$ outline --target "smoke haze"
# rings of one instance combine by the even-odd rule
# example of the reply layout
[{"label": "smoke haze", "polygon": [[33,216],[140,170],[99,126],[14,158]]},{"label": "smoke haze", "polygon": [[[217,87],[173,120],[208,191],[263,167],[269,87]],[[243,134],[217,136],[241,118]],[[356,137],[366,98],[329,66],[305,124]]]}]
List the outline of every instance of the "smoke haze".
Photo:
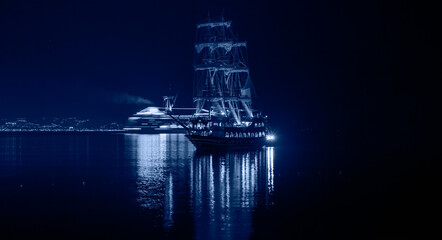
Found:
[{"label": "smoke haze", "polygon": [[153,103],[151,100],[138,96],[131,95],[127,93],[116,93],[112,94],[112,101],[117,104],[126,104],[145,105],[153,105]]},{"label": "smoke haze", "polygon": [[116,92],[103,90],[99,90],[92,95],[91,94],[90,99],[94,101],[105,102],[120,105],[154,105],[154,102],[149,99],[139,96],[134,95],[124,92]]}]

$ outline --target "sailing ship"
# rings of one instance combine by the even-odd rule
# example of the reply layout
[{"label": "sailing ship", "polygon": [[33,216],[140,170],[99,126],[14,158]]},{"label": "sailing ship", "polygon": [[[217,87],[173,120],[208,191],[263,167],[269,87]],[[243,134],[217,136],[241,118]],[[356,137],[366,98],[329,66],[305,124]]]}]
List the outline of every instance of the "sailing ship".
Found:
[{"label": "sailing ship", "polygon": [[232,22],[221,19],[214,21],[209,18],[207,21],[196,25],[196,33],[194,63],[194,102],[195,112],[189,119],[187,125],[183,124],[187,132],[186,136],[194,144],[197,149],[219,149],[224,148],[229,149],[260,148],[275,137],[269,135],[267,117],[252,107],[252,95],[254,91],[249,71],[247,53],[247,43],[238,40],[231,27]]}]

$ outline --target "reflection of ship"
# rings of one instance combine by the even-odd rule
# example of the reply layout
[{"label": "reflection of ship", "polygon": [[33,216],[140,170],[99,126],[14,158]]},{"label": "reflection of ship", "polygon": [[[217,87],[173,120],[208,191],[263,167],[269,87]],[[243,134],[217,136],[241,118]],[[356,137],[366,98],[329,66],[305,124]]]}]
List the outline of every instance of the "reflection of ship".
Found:
[{"label": "reflection of ship", "polygon": [[274,190],[273,148],[269,147],[258,150],[247,152],[220,152],[212,154],[196,154],[191,169],[191,183],[192,205],[195,210],[196,239],[249,239],[252,233],[253,215],[254,209],[261,205],[268,206],[272,204],[272,200],[271,196]]},{"label": "reflection of ship", "polygon": [[225,21],[222,17],[220,20],[214,21],[210,19],[206,22],[197,25],[195,48],[194,83],[194,102],[196,109],[187,127],[187,136],[197,148],[259,148],[266,144],[266,137],[268,133],[267,117],[252,108],[252,97],[253,87],[249,72],[246,47],[246,42],[239,42],[231,27],[231,21]]},{"label": "reflection of ship", "polygon": [[[164,109],[169,111],[172,109],[173,105],[172,101],[173,97],[165,96],[164,99],[164,107],[148,107],[140,111],[128,118],[127,124],[124,128],[125,132],[140,133],[184,133],[185,129],[169,116],[166,112],[160,109]],[[181,115],[176,117],[182,121],[187,121],[190,116],[188,115]]]},{"label": "reflection of ship", "polygon": [[[126,146],[125,153],[127,158],[135,160],[137,169],[137,202],[142,209],[161,217],[158,221],[168,232],[178,232],[193,226],[194,230],[181,232],[177,238],[184,239],[249,239],[253,232],[253,212],[258,207],[272,205],[274,188],[274,149],[269,147],[254,151],[234,152],[224,152],[209,154],[195,152],[191,145],[182,134],[133,135],[128,133],[125,137]],[[190,206],[192,211],[187,210]]]}]

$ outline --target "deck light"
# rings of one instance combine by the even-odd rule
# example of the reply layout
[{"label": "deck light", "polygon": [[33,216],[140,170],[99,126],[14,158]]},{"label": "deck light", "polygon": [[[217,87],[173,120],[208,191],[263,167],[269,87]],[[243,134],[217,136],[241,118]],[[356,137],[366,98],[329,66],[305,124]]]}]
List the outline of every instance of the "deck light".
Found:
[{"label": "deck light", "polygon": [[267,141],[271,141],[275,140],[275,136],[271,134],[269,135],[267,135],[266,138]]}]

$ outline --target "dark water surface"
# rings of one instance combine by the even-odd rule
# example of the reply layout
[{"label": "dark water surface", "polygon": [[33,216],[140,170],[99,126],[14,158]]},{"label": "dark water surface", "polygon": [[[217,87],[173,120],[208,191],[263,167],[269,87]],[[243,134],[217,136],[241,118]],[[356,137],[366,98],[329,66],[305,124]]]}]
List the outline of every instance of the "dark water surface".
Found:
[{"label": "dark water surface", "polygon": [[[399,199],[387,191],[389,184],[383,185],[386,175],[369,165],[363,165],[343,147],[319,148],[314,144],[297,147],[268,147],[258,151],[245,152],[199,153],[185,137],[179,134],[137,135],[110,134],[106,135],[58,135],[0,136],[0,194],[1,236],[11,238],[94,239],[100,238],[189,239],[313,239],[381,237],[384,229],[393,229],[386,232],[395,237],[395,225],[388,222],[397,219],[399,211],[394,202]],[[371,171],[370,181],[360,178]],[[386,208],[392,210],[391,214],[385,212]]]}]

